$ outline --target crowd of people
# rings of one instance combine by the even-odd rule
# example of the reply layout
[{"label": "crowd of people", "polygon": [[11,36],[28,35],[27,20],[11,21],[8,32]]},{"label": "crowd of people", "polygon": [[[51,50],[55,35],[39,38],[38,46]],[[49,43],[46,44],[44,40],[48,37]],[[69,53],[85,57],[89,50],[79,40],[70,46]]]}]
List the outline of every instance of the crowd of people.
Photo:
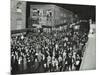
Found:
[{"label": "crowd of people", "polygon": [[[18,34],[20,35],[11,34],[11,72],[12,74],[21,73],[33,73],[50,72],[55,72],[66,71],[70,71],[79,70],[83,55],[85,50],[86,44],[88,40],[88,34],[89,33],[78,30],[74,30],[73,28],[68,28],[61,30],[52,30],[49,32],[42,31],[36,32],[37,33],[30,31],[32,32],[27,32],[23,34],[24,33]],[[37,30],[39,30],[38,28]]]}]

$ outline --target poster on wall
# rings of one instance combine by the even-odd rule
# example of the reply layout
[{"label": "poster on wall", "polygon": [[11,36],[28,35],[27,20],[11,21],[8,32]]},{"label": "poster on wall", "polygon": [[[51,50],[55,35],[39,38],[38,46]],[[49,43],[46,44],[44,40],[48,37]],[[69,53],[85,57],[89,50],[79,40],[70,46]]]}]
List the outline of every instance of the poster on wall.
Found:
[{"label": "poster on wall", "polygon": [[10,54],[11,60],[11,64],[10,66],[11,70],[11,74],[28,74],[41,73],[60,72],[76,71],[85,70],[96,70],[96,6],[94,5],[85,5],[57,3],[43,2],[25,1],[15,0],[11,0],[11,33],[12,33],[10,38],[11,40],[11,50],[10,48],[11,56]]}]

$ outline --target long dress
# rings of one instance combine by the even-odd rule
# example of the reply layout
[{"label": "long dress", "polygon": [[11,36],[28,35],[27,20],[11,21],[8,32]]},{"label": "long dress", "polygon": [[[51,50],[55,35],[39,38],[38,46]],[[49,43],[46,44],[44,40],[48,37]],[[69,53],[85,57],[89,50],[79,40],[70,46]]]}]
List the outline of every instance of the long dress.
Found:
[{"label": "long dress", "polygon": [[33,72],[36,73],[38,73],[39,67],[40,69],[39,62],[34,62]]},{"label": "long dress", "polygon": [[27,68],[27,62],[25,56],[23,62],[23,68],[25,72]]}]

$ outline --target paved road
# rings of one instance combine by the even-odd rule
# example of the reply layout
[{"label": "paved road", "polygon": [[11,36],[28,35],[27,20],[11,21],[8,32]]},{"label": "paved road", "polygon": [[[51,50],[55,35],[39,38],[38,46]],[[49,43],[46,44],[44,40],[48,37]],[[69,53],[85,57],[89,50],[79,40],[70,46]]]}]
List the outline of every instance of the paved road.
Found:
[{"label": "paved road", "polygon": [[96,69],[96,40],[95,35],[93,36],[90,35],[89,39],[87,43],[87,47],[85,52],[84,55],[80,68],[80,70],[92,70]]}]

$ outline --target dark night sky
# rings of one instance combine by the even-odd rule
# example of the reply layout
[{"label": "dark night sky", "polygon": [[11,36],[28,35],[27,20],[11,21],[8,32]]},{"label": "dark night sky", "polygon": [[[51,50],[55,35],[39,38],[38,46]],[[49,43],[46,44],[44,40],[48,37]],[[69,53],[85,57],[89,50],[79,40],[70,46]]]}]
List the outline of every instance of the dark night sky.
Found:
[{"label": "dark night sky", "polygon": [[30,7],[30,5],[35,4],[33,5],[38,4],[53,4],[64,8],[71,11],[79,16],[80,19],[88,19],[92,18],[95,22],[96,14],[96,6],[94,5],[83,5],[79,4],[81,5],[75,4],[66,4],[60,3],[62,4],[58,3],[48,3],[44,2],[46,3],[42,2],[27,2],[27,3],[26,15],[27,15],[26,18],[28,18],[28,17],[27,13],[28,14],[30,13],[28,12],[27,11],[29,11]]}]

